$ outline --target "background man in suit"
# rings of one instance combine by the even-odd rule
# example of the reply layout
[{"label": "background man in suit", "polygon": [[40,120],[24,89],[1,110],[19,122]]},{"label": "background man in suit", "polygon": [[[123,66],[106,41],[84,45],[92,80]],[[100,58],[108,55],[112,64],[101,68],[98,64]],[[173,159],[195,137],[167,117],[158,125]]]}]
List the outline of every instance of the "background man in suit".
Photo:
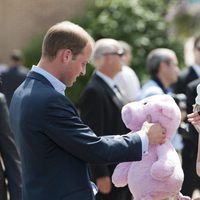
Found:
[{"label": "background man in suit", "polygon": [[[121,118],[121,109],[123,105],[128,102],[116,88],[116,84],[114,78],[117,73],[121,71],[123,50],[119,43],[115,39],[105,38],[97,41],[94,48],[93,57],[94,64],[96,70],[91,79],[91,80],[83,92],[81,97],[80,104],[81,118],[98,136],[119,134],[120,135],[127,133],[129,130],[125,126]],[[125,188],[117,188],[112,184],[111,179],[112,174],[114,169],[116,165],[112,163],[108,165],[91,165],[92,178],[96,183],[99,189],[99,193],[96,195],[96,199],[101,200],[131,200],[131,195],[127,187]]]},{"label": "background man in suit", "polygon": [[199,50],[200,44],[200,36],[199,36],[195,38],[194,43],[194,50],[193,48],[194,54],[194,59],[195,63],[193,65],[186,68],[182,71],[180,73],[178,77],[178,80],[174,86],[174,92],[178,94],[179,93],[181,93],[186,94],[186,90],[187,84],[194,80],[198,78],[200,78],[200,58],[199,54],[200,48]]},{"label": "background man in suit", "polygon": [[[182,191],[185,195],[192,196],[192,194],[195,189],[196,188],[200,189],[199,184],[200,186],[200,179],[196,174],[195,166],[197,150],[197,145],[198,143],[196,131],[194,127],[190,124],[189,125],[189,132],[186,136],[188,137],[183,137],[183,142],[184,144],[182,152],[182,165],[185,176],[183,184]],[[194,58],[195,63],[181,72],[178,78],[178,82],[175,84],[174,88],[174,92],[178,94],[178,93],[182,93],[186,94],[187,100],[187,112],[188,114],[192,112],[192,105],[194,104],[196,95],[197,95],[196,91],[196,87],[198,84],[198,79],[200,79],[200,36],[199,36],[195,38],[194,43]]]},{"label": "background man in suit", "polygon": [[[187,138],[184,138],[184,148],[182,152],[183,158],[183,167],[185,174],[184,184],[183,185],[182,190],[186,192],[187,194],[192,196],[193,193],[195,189],[196,189],[200,190],[200,178],[196,173],[196,161],[198,145],[198,134],[195,128],[192,124],[189,123],[189,133]],[[200,82],[200,78],[190,82],[187,86],[186,94],[187,98],[187,113],[189,114],[193,112],[193,106],[195,103],[195,99],[197,95],[196,87]]]},{"label": "background man in suit", "polygon": [[145,123],[142,132],[144,137],[132,133],[122,136],[97,137],[93,131],[81,121],[75,108],[71,102],[65,95],[65,89],[72,86],[78,76],[86,74],[86,66],[92,51],[93,45],[93,40],[89,34],[79,26],[69,22],[61,22],[51,27],[47,32],[43,40],[42,55],[38,65],[34,66],[23,83],[18,87],[13,96],[10,107],[10,111],[11,125],[14,131],[20,149],[20,153],[22,161],[22,184],[23,200],[78,200],[82,199],[93,200],[94,196],[88,173],[87,163],[103,164],[135,160],[140,160],[142,156],[142,151],[147,149],[145,141],[151,143],[164,143],[166,136],[159,124]]},{"label": "background man in suit", "polygon": [[0,92],[1,92],[5,95],[8,106],[10,105],[10,102],[13,94],[16,88],[24,81],[28,71],[23,65],[22,67],[23,60],[23,56],[22,52],[18,49],[16,49],[11,52],[10,59],[9,67],[6,68],[1,74],[1,78],[2,84],[0,84]]},{"label": "background man in suit", "polygon": [[[22,199],[21,192],[21,164],[18,152],[15,144],[14,137],[11,131],[9,123],[8,110],[5,97],[1,92],[0,95],[0,155],[1,153],[0,162],[0,200],[8,200],[7,195],[9,192],[10,200],[20,200]],[[6,183],[6,178],[7,180],[8,186]]]}]

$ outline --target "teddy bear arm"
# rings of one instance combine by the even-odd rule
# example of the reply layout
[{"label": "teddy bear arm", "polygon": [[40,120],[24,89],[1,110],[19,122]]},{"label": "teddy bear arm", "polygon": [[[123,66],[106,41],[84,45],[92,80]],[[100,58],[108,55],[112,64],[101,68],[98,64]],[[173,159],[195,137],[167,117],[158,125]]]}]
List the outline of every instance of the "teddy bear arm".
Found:
[{"label": "teddy bear arm", "polygon": [[128,172],[132,163],[133,162],[123,162],[125,163],[121,163],[117,165],[114,171],[112,176],[112,180],[113,184],[117,187],[123,187],[127,185],[128,176]]},{"label": "teddy bear arm", "polygon": [[164,180],[173,174],[175,167],[175,160],[178,159],[177,154],[174,149],[174,148],[169,140],[164,143],[165,144],[159,145],[158,144],[157,151],[158,160],[155,162],[154,163],[151,168],[151,174],[154,179],[159,180]]}]

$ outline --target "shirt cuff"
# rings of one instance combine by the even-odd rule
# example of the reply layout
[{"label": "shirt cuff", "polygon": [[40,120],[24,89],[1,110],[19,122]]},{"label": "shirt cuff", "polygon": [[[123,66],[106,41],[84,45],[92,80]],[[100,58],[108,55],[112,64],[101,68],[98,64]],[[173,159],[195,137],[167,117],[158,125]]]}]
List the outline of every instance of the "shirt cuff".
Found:
[{"label": "shirt cuff", "polygon": [[137,132],[142,142],[142,155],[147,155],[148,154],[149,140],[147,135],[145,131],[142,130]]}]

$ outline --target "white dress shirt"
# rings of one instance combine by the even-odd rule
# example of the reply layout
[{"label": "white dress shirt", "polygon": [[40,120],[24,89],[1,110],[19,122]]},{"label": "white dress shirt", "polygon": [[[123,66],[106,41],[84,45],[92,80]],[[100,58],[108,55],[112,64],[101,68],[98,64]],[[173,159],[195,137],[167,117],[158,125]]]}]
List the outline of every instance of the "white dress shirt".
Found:
[{"label": "white dress shirt", "polygon": [[126,97],[129,102],[134,101],[135,101],[140,94],[140,83],[138,78],[134,70],[128,66],[122,66],[122,70],[118,73],[117,74],[114,78],[114,80],[124,95],[125,94]]}]

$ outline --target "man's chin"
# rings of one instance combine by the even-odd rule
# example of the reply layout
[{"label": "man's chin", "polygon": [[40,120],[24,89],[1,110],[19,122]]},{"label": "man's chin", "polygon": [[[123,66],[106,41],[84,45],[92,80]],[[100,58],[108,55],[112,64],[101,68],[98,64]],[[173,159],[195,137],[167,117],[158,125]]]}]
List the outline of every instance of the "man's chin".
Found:
[{"label": "man's chin", "polygon": [[72,87],[76,81],[76,80],[73,81],[67,84],[67,87]]}]

